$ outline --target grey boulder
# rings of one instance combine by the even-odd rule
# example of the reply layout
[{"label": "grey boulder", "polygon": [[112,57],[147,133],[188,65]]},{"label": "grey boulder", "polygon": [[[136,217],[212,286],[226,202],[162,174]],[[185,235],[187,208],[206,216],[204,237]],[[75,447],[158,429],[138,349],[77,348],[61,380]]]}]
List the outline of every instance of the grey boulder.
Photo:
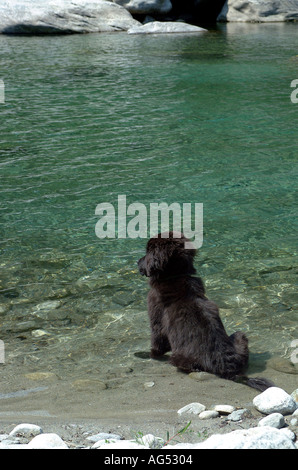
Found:
[{"label": "grey boulder", "polygon": [[298,0],[245,0],[247,1],[239,0],[227,0],[216,21],[227,22],[282,22],[296,20],[298,19]]},{"label": "grey boulder", "polygon": [[61,34],[82,33],[101,32],[124,31],[139,24],[125,8],[112,2],[103,0],[13,0],[3,0],[0,4],[0,33],[11,34]]},{"label": "grey boulder", "polygon": [[203,28],[193,25],[182,22],[165,22],[153,21],[143,25],[135,26],[128,30],[128,34],[157,34],[180,33],[197,33],[206,32],[207,30]]}]

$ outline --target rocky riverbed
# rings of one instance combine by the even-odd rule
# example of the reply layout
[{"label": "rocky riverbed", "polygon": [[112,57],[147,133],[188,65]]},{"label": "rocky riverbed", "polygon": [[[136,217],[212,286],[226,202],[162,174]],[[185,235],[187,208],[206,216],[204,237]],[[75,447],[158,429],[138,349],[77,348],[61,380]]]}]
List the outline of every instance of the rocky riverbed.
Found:
[{"label": "rocky riverbed", "polygon": [[[257,395],[245,408],[228,404],[218,404],[209,409],[202,403],[197,402],[189,403],[176,411],[177,419],[177,429],[169,429],[165,422],[157,428],[149,419],[143,429],[132,428],[127,424],[116,422],[111,419],[108,425],[101,420],[81,420],[77,422],[62,423],[50,421],[1,425],[0,434],[0,449],[106,449],[221,449],[225,448],[240,449],[297,449],[298,423],[298,389],[289,394],[279,387],[272,387]],[[149,388],[154,385],[146,384]]]}]

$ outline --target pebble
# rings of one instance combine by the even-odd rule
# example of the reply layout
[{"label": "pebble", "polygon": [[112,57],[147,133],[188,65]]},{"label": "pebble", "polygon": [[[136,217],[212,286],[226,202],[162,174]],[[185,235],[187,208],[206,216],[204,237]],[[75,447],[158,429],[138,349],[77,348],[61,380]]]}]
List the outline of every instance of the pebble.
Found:
[{"label": "pebble", "polygon": [[180,415],[185,413],[198,415],[203,411],[205,411],[206,407],[200,403],[195,402],[187,405],[178,410],[177,413]]},{"label": "pebble", "polygon": [[28,438],[33,437],[42,433],[43,433],[43,431],[41,427],[37,425],[25,423],[23,423],[18,425],[9,433],[10,438],[11,437],[24,437]]},{"label": "pebble", "polygon": [[102,432],[104,433],[100,433],[93,435],[92,435],[86,438],[88,440],[95,443],[101,440],[105,441],[106,440],[119,440],[122,438],[119,435],[110,433],[106,433]]},{"label": "pebble", "polygon": [[298,406],[298,387],[297,389],[293,391],[291,395],[293,399],[294,399],[297,404],[297,408]]},{"label": "pebble", "polygon": [[271,387],[266,390],[254,398],[253,401],[254,406],[261,412],[265,414],[270,414],[275,412],[280,413],[284,415],[291,414],[297,409],[297,404],[292,396],[290,395],[282,389],[277,387]]},{"label": "pebble", "polygon": [[235,409],[233,406],[229,405],[216,405],[214,408],[214,410],[218,412],[221,415],[228,415],[232,413]]},{"label": "pebble", "polygon": [[280,429],[281,428],[285,425],[285,423],[284,416],[280,413],[272,413],[270,414],[259,421],[258,426],[269,426]]},{"label": "pebble", "polygon": [[151,388],[154,387],[155,383],[152,381],[148,382],[146,382],[143,384],[145,389]]},{"label": "pebble", "polygon": [[219,412],[214,410],[205,410],[207,411],[203,411],[199,414],[199,418],[202,419],[208,419],[217,418],[219,416]]},{"label": "pebble", "polygon": [[236,410],[232,412],[232,413],[227,416],[227,420],[235,422],[242,420],[245,417],[251,415],[251,413],[246,409],[239,409],[241,410]]}]

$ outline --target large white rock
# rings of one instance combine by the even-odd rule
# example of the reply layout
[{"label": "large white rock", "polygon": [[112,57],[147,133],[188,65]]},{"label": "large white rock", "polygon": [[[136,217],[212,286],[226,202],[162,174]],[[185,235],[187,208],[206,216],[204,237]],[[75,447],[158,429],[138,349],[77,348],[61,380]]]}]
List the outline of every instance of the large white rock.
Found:
[{"label": "large white rock", "polygon": [[191,448],[198,449],[295,449],[295,445],[289,437],[281,430],[271,427],[267,427],[257,427],[244,430],[238,430],[225,434],[217,434],[213,435],[205,441],[195,445]]},{"label": "large white rock", "polygon": [[106,32],[126,30],[140,23],[133,19],[131,15],[125,8],[112,2],[104,0],[1,0],[0,5],[0,33],[15,34],[38,34],[73,33]]},{"label": "large white rock", "polygon": [[68,447],[66,443],[62,440],[60,436],[54,433],[43,433],[45,434],[40,434],[36,436],[29,442],[28,447],[28,448],[33,449],[68,449]]},{"label": "large white rock", "polygon": [[229,22],[283,22],[298,19],[298,0],[245,0],[247,1],[239,0],[227,0],[217,19],[218,21]]},{"label": "large white rock", "polygon": [[266,390],[254,398],[253,401],[254,406],[261,412],[265,414],[278,413],[285,415],[293,413],[297,409],[297,404],[291,395],[290,395],[282,389],[277,387],[271,387]]},{"label": "large white rock", "polygon": [[147,1],[141,0],[112,0],[116,3],[122,6],[127,9],[130,13],[135,14],[144,14],[148,15],[159,14],[164,14],[168,13],[172,9],[172,5],[170,0],[145,0]]},{"label": "large white rock", "polygon": [[207,30],[203,28],[197,26],[182,22],[165,22],[153,21],[142,25],[134,26],[128,30],[128,34],[154,34],[177,33],[197,33],[206,32]]}]

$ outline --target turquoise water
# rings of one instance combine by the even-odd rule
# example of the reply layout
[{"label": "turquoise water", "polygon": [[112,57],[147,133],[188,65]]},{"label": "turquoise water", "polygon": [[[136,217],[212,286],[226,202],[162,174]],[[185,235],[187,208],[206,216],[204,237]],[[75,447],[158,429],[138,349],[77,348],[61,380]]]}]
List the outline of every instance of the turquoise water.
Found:
[{"label": "turquoise water", "polygon": [[206,285],[208,296],[218,303],[227,331],[242,329],[248,333],[252,354],[287,356],[291,351],[290,342],[298,337],[297,326],[295,260],[297,237],[295,230],[295,182],[297,167],[297,127],[298,105],[291,102],[291,81],[298,78],[297,24],[276,25],[227,25],[203,35],[154,36],[150,37],[130,36],[124,33],[42,37],[0,37],[0,75],[5,85],[5,103],[0,105],[1,237],[0,336],[5,342],[6,364],[22,364],[30,370],[48,370],[49,360],[54,371],[64,371],[69,361],[76,361],[78,374],[83,374],[93,363],[104,362],[99,375],[105,379],[109,367],[119,368],[132,362],[135,352],[149,349],[149,327],[146,314],[147,282],[138,274],[136,262],[144,253],[146,239],[98,239],[95,234],[96,205],[107,201],[116,207],[118,194],[127,195],[127,204],[140,201],[148,208],[151,202],[204,203],[204,240],[195,264]]}]

